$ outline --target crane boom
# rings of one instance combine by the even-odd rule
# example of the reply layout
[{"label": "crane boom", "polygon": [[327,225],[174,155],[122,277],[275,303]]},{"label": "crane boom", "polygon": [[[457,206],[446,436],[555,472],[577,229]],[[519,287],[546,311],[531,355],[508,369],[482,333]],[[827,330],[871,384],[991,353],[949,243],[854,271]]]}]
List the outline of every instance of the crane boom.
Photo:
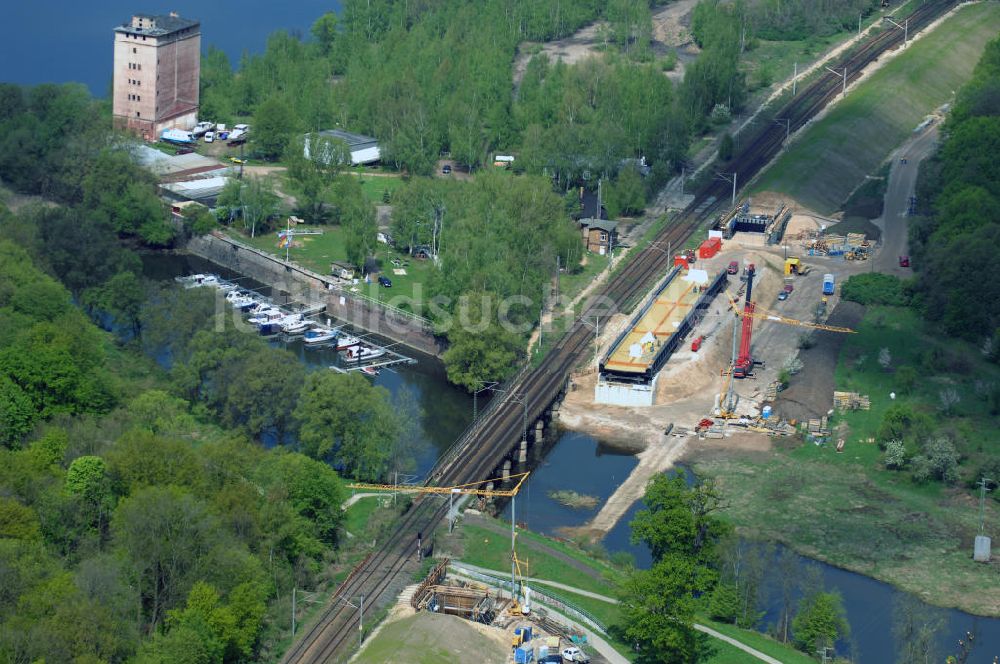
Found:
[{"label": "crane boom", "polygon": [[348,484],[346,488],[368,491],[385,491],[392,492],[449,495],[454,494],[493,497],[511,497],[516,496],[522,485],[531,472],[510,474],[510,479],[517,479],[515,486],[508,490],[477,488],[492,482],[501,482],[499,478],[485,480],[449,487],[363,483],[357,482]]},{"label": "crane boom", "polygon": [[745,302],[743,312],[736,312],[743,317],[739,353],[733,368],[733,378],[744,378],[752,372],[753,362],[751,351],[754,311],[755,306],[752,300],[752,287],[755,274],[755,266],[751,263],[747,269],[747,284]]}]

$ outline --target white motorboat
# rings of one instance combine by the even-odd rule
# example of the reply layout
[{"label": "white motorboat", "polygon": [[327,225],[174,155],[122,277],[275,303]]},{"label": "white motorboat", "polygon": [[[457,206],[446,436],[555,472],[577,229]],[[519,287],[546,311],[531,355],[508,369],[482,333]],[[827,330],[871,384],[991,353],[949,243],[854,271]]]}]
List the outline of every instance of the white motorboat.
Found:
[{"label": "white motorboat", "polygon": [[241,310],[246,310],[256,305],[257,301],[247,292],[234,290],[226,293],[226,299],[229,304],[235,308]]},{"label": "white motorboat", "polygon": [[259,326],[275,323],[285,317],[285,313],[277,309],[268,309],[257,314],[248,319],[249,323]]},{"label": "white motorboat", "polygon": [[220,283],[217,276],[210,274],[199,274],[201,273],[186,277],[178,277],[177,280],[187,288],[193,288],[205,286],[215,286]]},{"label": "white motorboat", "polygon": [[271,304],[264,302],[258,300],[245,311],[248,315],[253,316],[257,315],[270,310],[274,308]]},{"label": "white motorboat", "polygon": [[332,329],[318,326],[308,330],[304,333],[303,338],[304,343],[309,344],[318,344],[328,342],[336,338],[338,333]]},{"label": "white motorboat", "polygon": [[361,342],[359,338],[345,334],[340,334],[337,339],[337,351],[346,350],[359,345]]},{"label": "white motorboat", "polygon": [[223,281],[217,278],[216,278],[214,283],[210,284],[219,290],[228,294],[228,292],[232,292],[238,289],[237,285],[230,282]]},{"label": "white motorboat", "polygon": [[287,334],[298,334],[307,330],[310,326],[310,322],[305,319],[300,314],[296,314],[288,316],[277,322],[283,332]]},{"label": "white motorboat", "polygon": [[386,350],[382,348],[359,345],[348,349],[341,354],[346,361],[355,362],[364,362],[376,359],[385,355]]}]

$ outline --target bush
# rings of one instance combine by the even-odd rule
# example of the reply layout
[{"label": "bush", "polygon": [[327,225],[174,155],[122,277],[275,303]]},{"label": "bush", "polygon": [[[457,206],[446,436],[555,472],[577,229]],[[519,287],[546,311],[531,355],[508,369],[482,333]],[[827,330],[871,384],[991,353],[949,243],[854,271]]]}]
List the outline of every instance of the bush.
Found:
[{"label": "bush", "polygon": [[902,365],[896,372],[896,388],[899,393],[906,395],[911,393],[916,386],[919,379],[919,374],[915,368],[909,365]]},{"label": "bush", "polygon": [[864,305],[880,305],[905,306],[910,303],[910,298],[903,281],[894,276],[880,273],[868,273],[852,276],[846,280],[842,286],[841,295],[843,299],[855,302]]}]

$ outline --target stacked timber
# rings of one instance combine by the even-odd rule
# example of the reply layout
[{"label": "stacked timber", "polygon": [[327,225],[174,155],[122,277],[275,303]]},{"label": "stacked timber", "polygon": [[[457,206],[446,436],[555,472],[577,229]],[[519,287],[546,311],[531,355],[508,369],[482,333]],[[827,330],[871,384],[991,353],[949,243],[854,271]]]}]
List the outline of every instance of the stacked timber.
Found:
[{"label": "stacked timber", "polygon": [[856,392],[846,392],[834,391],[834,403],[835,407],[841,410],[870,410],[870,398],[866,395],[861,395]]},{"label": "stacked timber", "polygon": [[826,415],[821,418],[815,419],[810,419],[807,424],[807,429],[808,433],[817,436],[828,436],[830,433],[828,427],[828,421]]}]

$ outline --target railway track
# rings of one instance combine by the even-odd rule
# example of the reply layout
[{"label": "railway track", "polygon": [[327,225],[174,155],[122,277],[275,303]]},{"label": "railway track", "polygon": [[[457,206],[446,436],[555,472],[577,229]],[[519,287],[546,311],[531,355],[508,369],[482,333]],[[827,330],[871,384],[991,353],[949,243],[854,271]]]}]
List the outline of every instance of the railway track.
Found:
[{"label": "railway track", "polygon": [[[592,329],[582,320],[593,317],[607,317],[630,304],[672,264],[672,257],[655,247],[646,247],[595,296],[582,315],[537,368],[523,371],[505,386],[503,395],[496,398],[445,455],[430,475],[435,485],[448,486],[489,478],[522,434],[525,407],[529,423],[540,416],[562,391],[574,366],[589,349]],[[422,533],[429,535],[445,515],[448,506],[441,497],[419,496],[389,539],[365,559],[339,587],[318,621],[283,658],[282,663],[332,663],[348,656],[359,628],[358,601],[363,594],[366,605],[377,606],[400,577],[416,568],[417,539]],[[702,219],[729,195],[729,184],[714,179],[699,191],[690,205],[667,227],[661,231],[651,244],[681,246],[699,226]],[[800,129],[843,90],[843,77],[826,73],[817,77],[785,105],[775,117],[789,120],[791,132]],[[744,182],[750,182],[779,151],[785,139],[785,126],[772,123],[758,129],[734,159]],[[848,85],[861,76],[866,66],[903,42],[902,32],[893,28],[867,39],[830,68],[839,71],[846,67]],[[958,0],[931,0],[909,14],[910,34],[917,34],[955,4]],[[604,308],[607,302],[616,303],[611,309]]]}]

